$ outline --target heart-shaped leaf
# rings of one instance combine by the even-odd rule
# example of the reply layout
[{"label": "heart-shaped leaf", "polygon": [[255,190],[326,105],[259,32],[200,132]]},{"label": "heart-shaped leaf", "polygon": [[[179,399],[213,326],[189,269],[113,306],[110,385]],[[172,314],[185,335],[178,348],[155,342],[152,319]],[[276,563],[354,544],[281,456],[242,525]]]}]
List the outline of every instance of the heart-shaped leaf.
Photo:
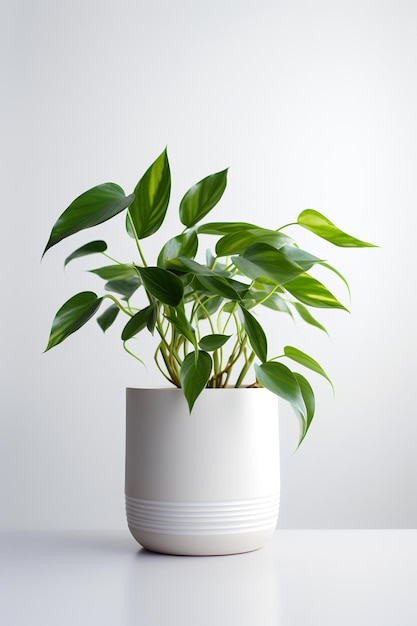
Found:
[{"label": "heart-shaped leaf", "polygon": [[240,310],[243,326],[247,335],[252,348],[259,359],[264,363],[267,359],[267,340],[263,328],[253,315],[243,307],[241,305]]},{"label": "heart-shaped leaf", "polygon": [[131,205],[134,199],[134,195],[125,196],[123,189],[119,186],[113,183],[104,183],[93,188],[85,192],[74,200],[58,219],[53,227],[48,241],[43,254],[50,248],[65,238],[80,231],[97,225],[110,219]]},{"label": "heart-shaped leaf", "polygon": [[103,332],[104,332],[113,324],[119,313],[120,309],[116,304],[113,304],[104,311],[97,319],[99,325]]},{"label": "heart-shaped leaf", "polygon": [[132,220],[134,228],[139,239],[145,238],[156,232],[160,227],[164,220],[168,206],[171,188],[171,177],[169,163],[166,148],[149,168],[137,184],[134,194],[134,200],[129,209],[129,214]]},{"label": "heart-shaped leaf", "polygon": [[299,384],[297,379],[293,372],[287,367],[281,363],[270,361],[259,365],[255,364],[255,370],[257,378],[263,387],[268,389],[277,395],[286,400],[305,417],[307,414],[307,410]]},{"label": "heart-shaped leaf", "polygon": [[172,272],[166,269],[157,267],[136,267],[144,286],[149,293],[162,302],[173,306],[177,306],[181,302],[184,291],[184,286],[180,279]]},{"label": "heart-shaped leaf", "polygon": [[104,252],[107,248],[107,243],[101,240],[97,240],[84,245],[79,248],[72,253],[65,259],[64,266],[66,266],[71,260],[82,257],[92,254]]},{"label": "heart-shaped leaf", "polygon": [[198,245],[198,239],[195,231],[191,230],[181,234],[169,240],[163,247],[158,257],[157,264],[160,267],[165,267],[168,260],[178,257],[186,257],[193,259],[197,253]]},{"label": "heart-shaped leaf", "polygon": [[192,227],[214,208],[221,198],[225,190],[227,183],[227,169],[220,172],[210,175],[197,183],[187,191],[181,201],[179,211],[181,222],[188,227]]},{"label": "heart-shaped leaf", "polygon": [[204,336],[199,342],[199,347],[204,351],[208,352],[217,350],[221,347],[227,342],[231,335],[217,334],[213,334]]},{"label": "heart-shaped leaf", "polygon": [[210,376],[212,367],[212,360],[209,354],[204,351],[198,351],[198,353],[190,352],[185,358],[181,366],[180,373],[180,379],[183,392],[188,404],[190,413],[196,400],[202,391],[206,386]]},{"label": "heart-shaped leaf", "polygon": [[98,298],[96,294],[92,292],[81,292],[68,300],[58,311],[53,321],[52,327],[46,351],[62,342],[70,335],[83,326],[96,312],[100,306],[103,298]]}]

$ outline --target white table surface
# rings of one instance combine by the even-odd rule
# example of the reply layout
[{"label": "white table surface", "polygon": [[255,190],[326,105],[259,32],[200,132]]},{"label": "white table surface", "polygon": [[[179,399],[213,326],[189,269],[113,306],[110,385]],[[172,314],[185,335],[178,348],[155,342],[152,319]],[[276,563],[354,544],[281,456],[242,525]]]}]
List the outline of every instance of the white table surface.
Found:
[{"label": "white table surface", "polygon": [[287,531],[276,532],[269,544],[259,551],[240,555],[216,557],[178,557],[153,554],[140,548],[128,533],[82,532],[25,534],[0,533],[0,625],[5,626],[108,626],[162,626],[166,625],[221,626],[417,626],[417,530],[339,530]]}]

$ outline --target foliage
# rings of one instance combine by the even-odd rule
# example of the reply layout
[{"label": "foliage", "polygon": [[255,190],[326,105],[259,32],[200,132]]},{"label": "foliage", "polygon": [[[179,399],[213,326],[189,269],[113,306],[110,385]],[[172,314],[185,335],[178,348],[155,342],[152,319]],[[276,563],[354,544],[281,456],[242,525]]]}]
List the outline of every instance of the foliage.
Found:
[{"label": "foliage", "polygon": [[[282,360],[295,363],[322,376],[332,384],[326,373],[316,360],[293,346],[284,346],[281,356],[268,356],[268,340],[255,312],[267,307],[279,314],[290,314],[321,330],[327,332],[311,313],[310,308],[347,309],[327,287],[309,273],[318,264],[335,273],[348,286],[344,277],[327,263],[299,247],[283,230],[296,224],[337,246],[349,248],[370,247],[374,245],[348,235],[319,213],[311,209],[303,210],[295,222],[273,230],[242,222],[201,222],[222,198],[227,182],[227,169],[208,176],[187,190],[180,203],[179,216],[184,228],[163,246],[153,264],[147,264],[140,242],[157,232],[164,220],[170,200],[171,176],[167,153],[165,149],[139,181],[132,194],[126,195],[122,188],[112,182],[99,185],[82,194],[65,210],[54,225],[44,252],[65,238],[82,230],[98,225],[126,211],[126,230],[138,252],[138,261],[134,263],[119,262],[108,255],[106,241],[95,240],[80,247],[65,259],[65,266],[74,259],[94,254],[102,254],[111,263],[89,271],[105,281],[103,296],[89,291],[76,294],[59,309],[54,319],[46,351],[62,342],[96,314],[106,300],[111,303],[96,319],[104,333],[121,314],[127,318],[121,333],[122,344],[128,353],[141,360],[126,344],[146,330],[154,335],[156,343],[155,361],[161,373],[169,383],[182,388],[190,410],[203,389],[230,386],[263,386],[290,403],[301,425],[300,443],[306,435],[314,414],[315,399],[311,385],[300,373],[292,371]],[[205,263],[196,260],[201,238],[205,235],[216,236],[215,254],[207,250]],[[245,383],[246,377],[254,370],[256,377],[251,383]]]}]

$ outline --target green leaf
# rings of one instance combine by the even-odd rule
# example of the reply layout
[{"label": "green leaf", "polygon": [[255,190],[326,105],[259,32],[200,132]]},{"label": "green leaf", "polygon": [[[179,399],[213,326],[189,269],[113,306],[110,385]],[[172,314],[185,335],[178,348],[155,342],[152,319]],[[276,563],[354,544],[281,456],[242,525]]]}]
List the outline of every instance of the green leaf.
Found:
[{"label": "green leaf", "polygon": [[302,319],[307,323],[318,328],[323,331],[328,335],[326,328],[322,325],[314,318],[306,307],[300,303],[296,302],[292,302],[291,304],[296,310]]},{"label": "green leaf", "polygon": [[134,192],[135,198],[129,210],[130,215],[138,238],[143,239],[155,233],[160,227],[164,220],[168,206],[171,188],[171,177],[169,163],[166,148],[149,168],[140,180],[137,185]]},{"label": "green leaf", "polygon": [[287,367],[281,363],[269,361],[260,365],[255,364],[255,370],[257,378],[263,387],[268,389],[288,402],[304,416],[308,413],[298,381],[294,373]]},{"label": "green leaf", "polygon": [[279,248],[292,241],[287,235],[276,231],[262,228],[254,228],[236,232],[230,233],[221,238],[217,243],[215,248],[217,256],[228,256],[232,254],[241,254],[245,252],[247,248],[255,243],[266,243],[276,248]]},{"label": "green leaf", "polygon": [[123,280],[133,278],[139,279],[137,272],[132,265],[120,264],[116,264],[114,265],[110,265],[95,269],[89,271],[89,272],[97,275],[101,278],[105,280]]},{"label": "green leaf", "polygon": [[198,351],[197,355],[193,352],[189,353],[185,358],[181,366],[180,373],[180,377],[181,385],[191,413],[194,404],[201,392],[206,386],[210,376],[212,365],[212,360],[209,354],[204,351]]},{"label": "green leaf", "polygon": [[331,380],[323,369],[318,362],[311,357],[305,353],[291,346],[284,346],[284,352],[285,356],[309,369],[319,374],[325,378],[329,382],[334,392],[334,387]]},{"label": "green leaf", "polygon": [[119,313],[120,309],[116,304],[113,304],[104,311],[97,319],[99,325],[103,332],[104,332],[113,324]]},{"label": "green leaf", "polygon": [[227,169],[209,176],[197,183],[187,191],[181,201],[179,211],[181,222],[188,227],[192,227],[214,208],[221,198],[226,187],[227,181]]},{"label": "green leaf", "polygon": [[335,308],[349,311],[346,307],[338,301],[334,295],[320,282],[308,274],[303,274],[285,284],[285,289],[301,302],[310,306],[318,308]]},{"label": "green leaf", "polygon": [[43,254],[50,248],[65,238],[80,231],[97,225],[110,219],[131,205],[134,199],[134,195],[125,196],[123,189],[119,186],[113,183],[104,183],[85,192],[74,200],[58,219],[53,227],[48,241]]},{"label": "green leaf", "polygon": [[282,299],[279,294],[273,293],[268,299],[262,302],[262,305],[271,309],[275,311],[286,313],[293,317],[292,313],[286,301]]},{"label": "green leaf", "polygon": [[253,350],[260,360],[264,363],[267,359],[267,340],[264,331],[260,324],[252,314],[247,311],[244,307],[240,306],[240,310],[242,318],[242,322],[243,326]]},{"label": "green leaf", "polygon": [[203,350],[208,352],[216,350],[223,346],[227,342],[231,335],[217,334],[210,334],[212,335],[207,335],[201,339],[199,343],[199,347]]},{"label": "green leaf", "polygon": [[232,300],[240,300],[240,295],[234,288],[229,280],[195,261],[184,257],[179,257],[167,262],[167,268],[180,272],[190,272],[196,276],[203,289],[211,293],[225,297]]},{"label": "green leaf", "polygon": [[106,242],[100,240],[96,240],[84,245],[77,249],[65,259],[64,266],[66,266],[71,260],[92,254],[104,252],[107,248]]},{"label": "green leaf", "polygon": [[335,268],[329,264],[321,261],[321,265],[332,272],[336,274],[342,281],[345,285],[347,289],[349,296],[349,298],[351,298],[351,294],[350,287],[345,277]]},{"label": "green leaf", "polygon": [[337,246],[344,247],[378,247],[373,244],[362,241],[342,231],[337,227],[323,215],[316,211],[311,209],[306,209],[298,217],[297,221],[299,225],[307,229],[322,238]]},{"label": "green leaf", "polygon": [[172,272],[166,269],[157,267],[136,267],[144,286],[148,292],[162,302],[173,306],[177,306],[181,302],[184,291],[184,287],[182,281]]},{"label": "green leaf", "polygon": [[244,222],[215,222],[211,223],[203,224],[198,226],[197,231],[200,234],[225,235],[231,233],[238,233],[245,230],[251,229],[255,229],[260,228],[256,226],[256,225]]},{"label": "green leaf", "polygon": [[100,306],[103,298],[98,298],[96,294],[92,292],[81,292],[68,300],[58,311],[53,321],[52,327],[46,351],[62,342],[70,335],[83,326],[96,312]]},{"label": "green leaf", "polygon": [[306,251],[299,248],[293,245],[285,245],[279,250],[284,254],[293,262],[301,267],[304,271],[308,271],[313,265],[318,263],[323,265],[324,264],[322,260]]},{"label": "green leaf", "polygon": [[306,408],[306,417],[296,409],[294,410],[299,418],[302,425],[298,446],[300,446],[308,431],[315,413],[315,399],[313,389],[307,380],[300,374],[294,371],[294,375],[299,385]]},{"label": "green leaf", "polygon": [[138,276],[134,276],[126,279],[112,280],[107,282],[104,287],[106,291],[114,292],[123,295],[128,300],[133,294],[141,285],[141,281]]},{"label": "green leaf", "polygon": [[122,341],[126,341],[141,331],[146,327],[153,316],[155,307],[153,305],[149,305],[134,315],[127,323],[123,329],[121,336]]},{"label": "green leaf", "polygon": [[169,240],[163,247],[158,257],[157,264],[160,267],[165,267],[167,261],[180,256],[187,257],[193,259],[197,253],[198,245],[198,238],[195,231],[188,231]]},{"label": "green leaf", "polygon": [[286,283],[301,274],[304,270],[301,266],[291,260],[282,250],[278,250],[268,244],[262,243],[257,243],[249,247],[243,255],[231,257],[234,264],[243,274],[254,280],[264,276],[278,284]]}]

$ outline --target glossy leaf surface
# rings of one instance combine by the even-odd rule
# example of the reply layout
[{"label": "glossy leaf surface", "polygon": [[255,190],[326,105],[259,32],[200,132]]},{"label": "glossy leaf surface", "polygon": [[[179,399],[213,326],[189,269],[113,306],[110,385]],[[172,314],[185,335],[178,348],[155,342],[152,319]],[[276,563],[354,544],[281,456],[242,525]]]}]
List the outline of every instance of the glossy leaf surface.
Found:
[{"label": "glossy leaf surface", "polygon": [[337,246],[344,247],[352,247],[356,248],[363,247],[376,247],[375,245],[358,239],[344,232],[334,225],[330,220],[320,213],[312,209],[308,209],[300,213],[297,220],[298,224],[324,239]]},{"label": "glossy leaf surface", "polygon": [[280,232],[261,228],[253,228],[228,234],[221,238],[216,245],[216,254],[219,256],[228,256],[234,254],[241,254],[250,246],[255,243],[266,243],[276,248],[282,247],[292,241],[288,236]]},{"label": "glossy leaf surface", "polygon": [[217,334],[212,334],[204,337],[199,341],[199,346],[201,350],[209,352],[216,350],[220,348],[227,342],[231,335]]},{"label": "glossy leaf surface", "polygon": [[253,350],[260,360],[264,363],[267,359],[267,341],[264,330],[256,318],[248,311],[244,307],[240,307],[240,311],[242,318],[242,322],[243,326]]},{"label": "glossy leaf surface", "polygon": [[113,324],[118,315],[120,311],[119,307],[115,303],[109,307],[97,318],[97,322],[104,333],[112,324]]},{"label": "glossy leaf surface", "polygon": [[313,317],[308,309],[302,304],[298,302],[292,302],[291,304],[295,309],[301,318],[308,324],[318,328],[327,334],[328,333],[325,327],[321,324]]},{"label": "glossy leaf surface", "polygon": [[301,302],[307,305],[318,308],[335,308],[344,310],[348,310],[323,284],[308,274],[303,274],[285,284],[285,289]]},{"label": "glossy leaf surface", "polygon": [[107,248],[107,243],[101,240],[97,240],[84,245],[77,249],[72,253],[65,259],[64,266],[65,266],[72,260],[96,253],[100,253],[104,252]]},{"label": "glossy leaf surface", "polygon": [[263,387],[268,389],[277,395],[286,400],[296,409],[300,411],[303,416],[306,416],[307,411],[299,384],[293,372],[287,367],[281,363],[269,361],[260,365],[255,364],[255,370],[257,378]]},{"label": "glossy leaf surface", "polygon": [[[302,425],[298,446],[299,447],[306,435],[313,419],[315,411],[315,398],[313,390],[307,379],[297,372],[293,373],[299,385],[306,408],[306,414],[299,413],[298,416]],[[296,414],[298,411],[296,408],[295,410]]]},{"label": "glossy leaf surface", "polygon": [[127,299],[129,299],[141,285],[141,279],[137,276],[133,276],[133,277],[122,279],[111,280],[106,283],[104,287],[106,291],[114,292],[123,295]]},{"label": "glossy leaf surface", "polygon": [[191,413],[194,404],[203,389],[205,388],[210,377],[212,366],[212,360],[209,354],[204,351],[198,351],[197,355],[193,352],[189,353],[185,358],[180,369],[180,377],[182,389],[188,404]]},{"label": "glossy leaf surface", "polygon": [[319,363],[311,357],[305,353],[291,346],[284,346],[284,352],[285,356],[309,369],[319,374],[325,378],[329,383],[334,390],[333,384],[331,380]]},{"label": "glossy leaf surface", "polygon": [[286,283],[305,271],[301,266],[291,260],[284,252],[264,243],[257,243],[249,247],[243,255],[231,257],[234,265],[245,275],[254,280],[260,277],[265,277],[273,281],[278,284]]},{"label": "glossy leaf surface", "polygon": [[100,306],[103,298],[98,298],[96,294],[92,292],[81,292],[68,300],[58,311],[53,321],[52,327],[46,351],[62,342],[70,335],[83,326],[96,312]]},{"label": "glossy leaf surface", "polygon": [[198,238],[195,231],[188,231],[169,240],[163,247],[158,257],[157,265],[160,267],[165,267],[168,260],[174,259],[177,257],[186,257],[193,259],[197,253],[198,245]]},{"label": "glossy leaf surface", "polygon": [[213,209],[222,197],[227,183],[227,169],[211,175],[205,178],[190,188],[181,200],[179,211],[181,222],[188,227],[192,227]]},{"label": "glossy leaf surface", "polygon": [[157,231],[160,227],[165,217],[169,202],[171,187],[171,176],[167,152],[165,149],[149,168],[137,184],[134,194],[135,198],[129,210],[130,215],[138,238],[141,239],[148,237]]},{"label": "glossy leaf surface", "polygon": [[89,271],[94,274],[105,280],[123,280],[133,278],[139,279],[138,274],[134,267],[132,265],[120,264],[116,264],[114,265],[110,265],[95,269]]},{"label": "glossy leaf surface", "polygon": [[144,286],[148,292],[162,302],[176,307],[181,301],[183,296],[184,290],[183,284],[179,278],[169,270],[157,267],[136,267],[139,273]]},{"label": "glossy leaf surface", "polygon": [[80,231],[100,224],[110,219],[131,205],[134,199],[134,195],[125,196],[123,189],[119,186],[113,183],[104,183],[93,188],[87,191],[75,199],[65,211],[60,216],[53,227],[48,241],[43,254],[50,248],[65,238]]},{"label": "glossy leaf surface", "polygon": [[123,329],[121,336],[122,341],[126,341],[134,336],[144,329],[148,324],[153,315],[154,310],[154,306],[149,305],[134,315],[127,323]]},{"label": "glossy leaf surface", "polygon": [[226,235],[230,233],[238,233],[242,231],[251,229],[255,229],[260,228],[255,225],[250,223],[242,222],[211,222],[213,223],[202,224],[198,226],[197,231],[199,234]]}]

